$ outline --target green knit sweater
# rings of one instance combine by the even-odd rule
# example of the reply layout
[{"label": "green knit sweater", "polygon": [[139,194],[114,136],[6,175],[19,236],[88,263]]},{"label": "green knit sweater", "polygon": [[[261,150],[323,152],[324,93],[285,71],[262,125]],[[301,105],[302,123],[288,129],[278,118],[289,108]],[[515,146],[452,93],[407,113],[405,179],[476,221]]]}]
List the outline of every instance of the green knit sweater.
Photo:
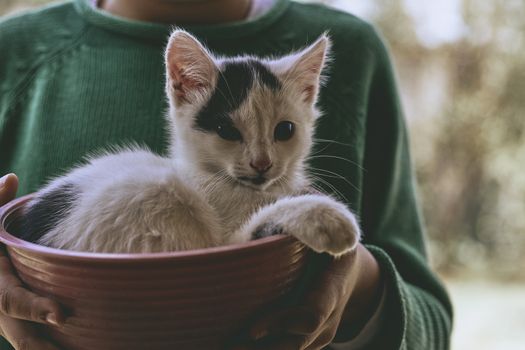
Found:
[{"label": "green knit sweater", "polygon": [[[286,0],[279,0],[269,12],[251,21],[216,25],[184,27],[203,41],[212,51],[222,55],[246,53],[260,55],[278,55],[302,47],[328,29],[333,40],[333,61],[326,86],[321,91],[320,104],[324,113],[316,137],[338,142],[320,141],[311,165],[341,175],[344,179],[328,174],[320,184],[337,190],[350,207],[359,215],[364,234],[364,242],[379,262],[388,287],[383,326],[370,349],[406,349],[427,350],[448,348],[452,310],[447,294],[428,266],[421,221],[415,198],[406,130],[388,55],[380,39],[372,27],[354,16],[318,5],[299,4]],[[163,49],[170,30],[170,26],[125,20],[92,8],[87,0],[75,0],[0,21],[0,175],[13,171],[21,178],[19,196],[37,190],[45,181],[76,164],[87,154],[108,146],[134,142],[145,144],[158,153],[165,153],[167,141],[163,116],[167,106],[163,88],[164,82]]]}]

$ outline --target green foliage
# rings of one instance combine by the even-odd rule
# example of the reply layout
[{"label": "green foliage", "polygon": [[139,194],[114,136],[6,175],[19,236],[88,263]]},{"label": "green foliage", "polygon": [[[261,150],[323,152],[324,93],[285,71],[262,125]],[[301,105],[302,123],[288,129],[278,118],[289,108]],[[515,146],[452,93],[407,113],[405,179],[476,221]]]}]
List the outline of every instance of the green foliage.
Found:
[{"label": "green foliage", "polygon": [[[525,3],[518,1],[503,2],[496,0],[479,1],[463,0],[463,17],[469,33],[459,41],[429,49],[416,40],[414,34],[406,33],[403,38],[393,37],[400,33],[389,29],[399,24],[399,5],[383,6],[377,21],[391,45],[400,75],[403,97],[408,109],[415,163],[430,240],[433,261],[442,272],[456,274],[467,273],[491,274],[503,278],[522,278],[525,249],[525,85]],[[417,90],[422,88],[429,91],[441,89],[443,97],[431,110],[411,99],[426,95]]]},{"label": "green foliage", "polygon": [[37,6],[52,2],[51,0],[0,0],[0,15],[8,14],[26,9]]}]

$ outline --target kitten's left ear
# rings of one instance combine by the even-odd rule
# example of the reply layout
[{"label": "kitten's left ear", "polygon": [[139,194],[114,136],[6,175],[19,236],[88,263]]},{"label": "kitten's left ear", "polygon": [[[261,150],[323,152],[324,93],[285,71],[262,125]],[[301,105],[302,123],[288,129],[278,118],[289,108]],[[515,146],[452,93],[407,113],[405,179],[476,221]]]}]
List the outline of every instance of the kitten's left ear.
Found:
[{"label": "kitten's left ear", "polygon": [[295,54],[283,58],[275,62],[275,69],[282,71],[284,68],[284,80],[298,89],[305,103],[313,104],[316,102],[323,70],[327,62],[329,55],[331,45],[331,41],[327,33],[323,33],[312,45]]},{"label": "kitten's left ear", "polygon": [[167,92],[177,105],[188,103],[194,103],[205,96],[207,92],[211,91],[215,83],[218,70],[211,55],[201,43],[190,34],[182,30],[177,30],[172,33],[165,53],[167,77]]}]

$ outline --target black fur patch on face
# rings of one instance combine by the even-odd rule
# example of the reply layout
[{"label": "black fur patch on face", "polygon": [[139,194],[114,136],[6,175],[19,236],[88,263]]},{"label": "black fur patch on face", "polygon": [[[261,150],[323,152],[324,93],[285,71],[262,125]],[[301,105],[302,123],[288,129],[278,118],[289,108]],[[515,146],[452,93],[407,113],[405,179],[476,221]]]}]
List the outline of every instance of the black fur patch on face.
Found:
[{"label": "black fur patch on face", "polygon": [[23,217],[19,237],[30,242],[35,242],[56,226],[67,214],[70,210],[76,197],[75,187],[71,184],[66,184],[40,197],[38,201],[31,206]]},{"label": "black fur patch on face", "polygon": [[265,66],[261,63],[253,60],[246,61],[252,68],[260,82],[265,86],[269,88],[274,91],[276,91],[281,88],[281,84],[277,77]]},{"label": "black fur patch on face", "polygon": [[245,60],[247,61],[230,62],[226,63],[220,73],[216,88],[209,101],[201,110],[198,114],[195,123],[195,128],[203,131],[214,132],[218,125],[222,125],[233,126],[229,114],[238,108],[246,99],[250,90],[253,86],[255,80],[258,80],[261,84],[274,91],[280,89],[281,84],[277,77],[267,68],[261,63],[254,60]]}]

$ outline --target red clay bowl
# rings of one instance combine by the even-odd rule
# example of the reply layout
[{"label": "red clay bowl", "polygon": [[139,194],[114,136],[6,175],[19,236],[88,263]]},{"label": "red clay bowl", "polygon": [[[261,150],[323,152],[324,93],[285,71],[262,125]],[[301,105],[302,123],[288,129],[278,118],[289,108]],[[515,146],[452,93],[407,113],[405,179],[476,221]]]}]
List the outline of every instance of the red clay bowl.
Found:
[{"label": "red clay bowl", "polygon": [[49,248],[26,242],[8,233],[11,228],[14,233],[21,207],[32,197],[26,196],[11,202],[0,209],[0,241],[5,244],[18,275],[27,286],[38,294],[52,298],[64,305],[68,313],[66,324],[61,327],[43,327],[44,333],[67,350],[84,350],[221,349],[239,333],[253,317],[290,293],[305,268],[308,250],[291,236],[274,236],[243,244],[191,251],[147,254],[103,254],[74,252]]}]

